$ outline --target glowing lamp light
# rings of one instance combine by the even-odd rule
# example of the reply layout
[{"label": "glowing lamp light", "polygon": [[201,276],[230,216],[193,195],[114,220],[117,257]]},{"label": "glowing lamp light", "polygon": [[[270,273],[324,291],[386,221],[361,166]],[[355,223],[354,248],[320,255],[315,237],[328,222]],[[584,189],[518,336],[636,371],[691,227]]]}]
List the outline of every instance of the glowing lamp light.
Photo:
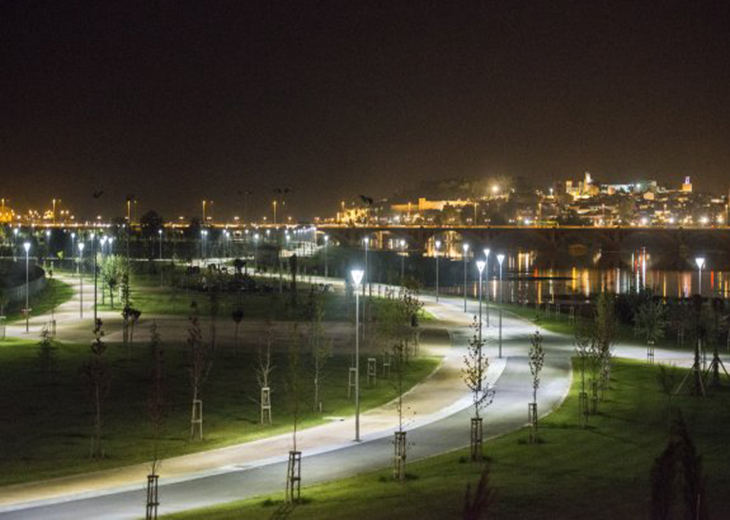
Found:
[{"label": "glowing lamp light", "polygon": [[28,253],[31,246],[30,242],[24,242],[23,246],[24,248],[26,253]]},{"label": "glowing lamp light", "polygon": [[504,258],[505,260],[505,255],[503,254],[498,254],[497,257],[498,263],[499,261],[500,266],[502,265]]},{"label": "glowing lamp light", "polygon": [[362,281],[364,274],[364,270],[360,269],[355,269],[351,270],[351,277],[353,282],[356,287],[360,285]]},{"label": "glowing lamp light", "polygon": [[437,250],[440,249],[441,245],[441,241],[440,240],[436,240],[435,243],[435,247]]},{"label": "glowing lamp light", "polygon": [[489,258],[491,251],[489,248],[485,248],[483,251],[486,258]]},{"label": "glowing lamp light", "polygon": [[703,257],[696,257],[695,260],[698,269],[702,269],[704,267],[705,263],[705,258]]},{"label": "glowing lamp light", "polygon": [[462,245],[464,253],[466,253],[467,252],[469,248],[469,244],[467,243],[466,243]]},{"label": "glowing lamp light", "polygon": [[481,260],[480,260],[475,263],[480,274],[481,275],[485,267],[486,263],[485,261]]}]

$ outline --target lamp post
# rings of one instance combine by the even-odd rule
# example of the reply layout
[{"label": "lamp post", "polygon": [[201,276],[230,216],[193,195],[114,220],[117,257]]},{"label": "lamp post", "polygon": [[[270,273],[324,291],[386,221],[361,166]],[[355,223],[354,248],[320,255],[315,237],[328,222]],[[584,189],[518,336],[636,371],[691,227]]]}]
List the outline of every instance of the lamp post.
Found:
[{"label": "lamp post", "polygon": [[26,325],[26,333],[30,332],[29,331],[29,314],[30,310],[29,305],[29,251],[31,246],[30,242],[24,242],[23,246],[25,250],[26,256],[26,284],[25,291],[26,301],[25,305]]},{"label": "lamp post", "polygon": [[78,257],[77,270],[79,270],[79,279],[80,289],[79,293],[80,299],[80,318],[83,318],[83,270],[82,266],[80,267],[83,257],[83,252],[85,244],[83,242],[79,242],[78,247],[79,255]]},{"label": "lamp post", "polygon": [[324,274],[325,278],[329,277],[328,276],[328,260],[327,255],[328,243],[329,239],[328,235],[324,235],[323,239],[324,241],[324,261],[325,259]]},{"label": "lamp post", "polygon": [[355,408],[356,412],[355,425],[355,441],[360,442],[360,422],[359,418],[360,412],[359,372],[359,298],[358,287],[361,283],[364,275],[364,271],[356,269],[351,270],[351,275],[354,286],[354,291],[356,299],[356,311],[355,358]]},{"label": "lamp post", "polygon": [[13,262],[17,261],[16,251],[17,245],[17,239],[19,231],[19,227],[17,227],[13,229],[14,238],[13,245]]},{"label": "lamp post", "polygon": [[440,240],[436,240],[435,243],[436,268],[436,301],[439,302],[439,251],[441,244]]},{"label": "lamp post", "polygon": [[362,293],[365,297],[365,286],[369,280],[368,269],[368,260],[369,240],[368,236],[363,238],[364,252],[365,263],[364,276],[362,286]]},{"label": "lamp post", "polygon": [[479,260],[476,264],[478,271],[479,276],[478,283],[478,287],[479,315],[479,324],[478,337],[480,344],[482,339],[482,276],[485,266],[485,261]]},{"label": "lamp post", "polygon": [[490,315],[489,304],[490,300],[489,281],[489,265],[490,249],[486,247],[483,251],[485,255],[485,265],[486,263],[485,272],[486,284],[487,288],[486,293],[486,324],[489,329],[490,325]]},{"label": "lamp post", "polygon": [[94,300],[93,298],[94,306],[94,320],[96,323],[97,317],[97,280],[98,274],[97,263],[96,238],[94,233],[91,234],[92,246],[92,251],[94,262],[93,261],[94,277]]},{"label": "lamp post", "polygon": [[[71,235],[72,246],[71,249],[71,253],[70,255],[72,259],[73,257],[73,253],[76,248],[75,243],[76,232],[72,232]],[[78,275],[78,264],[77,266],[76,272]]]},{"label": "lamp post", "polygon": [[201,232],[202,237],[201,244],[201,255],[203,262],[203,266],[207,265],[206,264],[207,256],[207,240],[208,230],[204,228]]},{"label": "lamp post", "polygon": [[159,253],[160,275],[160,286],[164,285],[163,284],[163,266],[162,262],[163,244],[163,231],[162,229],[158,229],[159,247]]},{"label": "lamp post", "polygon": [[705,264],[705,258],[703,257],[696,257],[695,260],[696,264],[698,268],[698,293],[701,297],[702,295],[702,270]]},{"label": "lamp post", "polygon": [[259,234],[257,233],[255,234],[254,235],[254,274],[256,273],[257,269],[257,252],[258,246]]},{"label": "lamp post", "polygon": [[404,283],[404,269],[405,251],[406,243],[404,239],[400,239],[401,253],[401,285],[405,284]]},{"label": "lamp post", "polygon": [[503,272],[502,267],[505,256],[504,254],[498,254],[497,258],[499,265],[499,290],[500,288],[499,301],[500,306],[499,309],[499,332],[498,336],[499,354],[499,358],[502,358],[502,316],[503,312],[502,308],[503,300],[502,275]]},{"label": "lamp post", "polygon": [[467,312],[467,260],[469,245],[468,243],[464,243],[462,247],[463,249],[464,271],[464,283],[463,287],[464,297],[464,312]]}]

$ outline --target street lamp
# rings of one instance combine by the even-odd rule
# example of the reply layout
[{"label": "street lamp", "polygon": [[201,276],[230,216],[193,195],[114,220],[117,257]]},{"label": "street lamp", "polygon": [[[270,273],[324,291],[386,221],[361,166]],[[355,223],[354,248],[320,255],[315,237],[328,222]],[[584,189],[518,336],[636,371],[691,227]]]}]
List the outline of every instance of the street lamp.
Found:
[{"label": "street lamp", "polygon": [[78,247],[79,254],[78,258],[77,269],[79,272],[79,279],[80,289],[79,293],[80,299],[80,318],[83,318],[83,266],[81,266],[82,261],[83,257],[83,252],[85,245],[83,242],[79,242]]},{"label": "street lamp", "polygon": [[478,338],[481,345],[482,338],[482,276],[485,266],[485,261],[479,260],[476,264],[478,271],[479,276],[478,283],[478,289],[479,311],[479,325]]},{"label": "street lamp", "polygon": [[702,295],[702,270],[705,264],[705,258],[703,257],[696,257],[695,260],[696,264],[698,268],[698,293],[701,297]]},{"label": "street lamp", "polygon": [[468,243],[464,243],[462,247],[463,249],[464,271],[464,312],[467,312],[467,257],[468,253],[469,245]]},{"label": "street lamp", "polygon": [[440,240],[436,240],[435,243],[436,268],[436,301],[439,302],[439,252],[441,244]]},{"label": "street lamp", "polygon": [[405,284],[404,283],[404,267],[405,253],[404,255],[406,245],[406,241],[403,239],[400,240],[401,252],[401,285]]},{"label": "street lamp", "polygon": [[324,251],[325,269],[324,274],[326,279],[328,276],[328,264],[327,253],[329,237],[325,234],[323,238],[324,242]]},{"label": "street lamp", "polygon": [[351,275],[354,286],[354,291],[356,299],[356,313],[355,356],[355,406],[356,410],[355,429],[355,441],[360,442],[360,421],[359,423],[360,406],[359,397],[360,399],[359,384],[359,298],[358,287],[361,283],[364,275],[364,271],[359,269],[351,269]]},{"label": "street lamp", "polygon": [[485,255],[485,262],[486,266],[485,271],[486,284],[487,288],[486,293],[486,322],[487,327],[490,327],[490,315],[489,304],[490,300],[489,281],[489,262],[490,252],[491,252],[489,248],[485,248],[483,251]]},{"label": "street lamp", "polygon": [[[77,233],[73,232],[71,234],[72,245],[71,252],[71,257],[73,257],[73,253],[75,249],[75,240],[76,234]],[[76,265],[77,268],[76,271],[78,275],[78,264]]]},{"label": "street lamp", "polygon": [[26,255],[26,286],[25,291],[26,301],[25,305],[26,325],[26,333],[30,332],[29,331],[29,314],[30,310],[29,305],[29,251],[31,246],[30,242],[25,242],[23,245]]},{"label": "street lamp", "polygon": [[362,291],[363,297],[365,294],[365,288],[366,284],[369,279],[368,272],[368,258],[369,240],[368,236],[363,238],[364,250],[365,261],[364,278],[364,282],[362,285]]},{"label": "street lamp", "polygon": [[94,277],[94,320],[96,323],[97,317],[97,291],[98,293],[97,284],[98,273],[97,262],[96,239],[95,233],[91,233],[92,247],[92,251],[94,262],[93,261]]},{"label": "street lamp", "polygon": [[502,274],[503,272],[502,267],[505,256],[504,254],[498,254],[497,258],[499,265],[499,288],[500,292],[499,297],[499,332],[498,336],[499,354],[499,358],[502,358],[502,317],[503,311],[502,307],[503,301]]},{"label": "street lamp", "polygon": [[257,269],[257,253],[259,236],[261,236],[257,233],[255,233],[253,239],[254,237],[254,274],[256,273]]},{"label": "street lamp", "polygon": [[206,241],[208,233],[208,230],[204,229],[201,232],[202,239],[201,242],[201,255],[203,262],[203,266],[205,266],[207,257],[207,241]]}]

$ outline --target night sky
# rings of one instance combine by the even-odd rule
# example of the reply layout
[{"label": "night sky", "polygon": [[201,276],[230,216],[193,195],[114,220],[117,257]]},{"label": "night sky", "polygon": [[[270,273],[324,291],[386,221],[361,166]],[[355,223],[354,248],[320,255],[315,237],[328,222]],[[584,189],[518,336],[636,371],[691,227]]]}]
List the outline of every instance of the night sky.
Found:
[{"label": "night sky", "polygon": [[156,208],[168,218],[199,213],[201,198],[215,199],[216,217],[243,215],[243,190],[253,190],[251,216],[263,216],[276,188],[291,188],[288,204],[298,219],[334,213],[338,200],[364,194],[378,198],[423,179],[461,176],[522,175],[546,186],[550,180],[590,171],[599,179],[620,181],[640,176],[678,184],[684,175],[693,175],[697,186],[725,193],[730,185],[730,2],[556,0],[483,2],[384,1],[290,2],[217,1],[3,0],[0,4],[0,196],[12,198],[15,207],[50,205],[50,197],[60,197],[81,212],[90,209],[93,189],[104,189],[102,214],[122,215],[125,194],[136,193],[141,209]]}]

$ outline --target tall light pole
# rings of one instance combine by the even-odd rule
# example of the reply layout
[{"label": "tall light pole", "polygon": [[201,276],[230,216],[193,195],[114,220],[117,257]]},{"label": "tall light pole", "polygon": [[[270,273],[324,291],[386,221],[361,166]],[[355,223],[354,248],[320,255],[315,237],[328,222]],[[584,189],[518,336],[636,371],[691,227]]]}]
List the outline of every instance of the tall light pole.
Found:
[{"label": "tall light pole", "polygon": [[504,254],[498,254],[497,258],[499,265],[499,288],[500,292],[499,297],[499,333],[498,337],[499,351],[499,358],[502,358],[502,317],[503,311],[502,307],[503,301],[502,275],[503,273],[502,267],[505,256]]},{"label": "tall light pole", "polygon": [[356,411],[355,422],[355,441],[360,442],[360,400],[359,377],[359,298],[358,287],[361,283],[364,275],[364,270],[355,269],[351,270],[351,275],[354,286],[354,291],[356,299],[356,311],[355,358],[355,407]]},{"label": "tall light pole", "polygon": [[83,258],[83,252],[85,244],[80,241],[78,245],[78,250],[79,252],[77,268],[79,269],[79,279],[80,289],[79,293],[80,299],[80,318],[83,318],[83,268],[81,265]]},{"label": "tall light pole", "polygon": [[482,377],[483,373],[483,363],[482,352],[483,348],[482,339],[482,274],[485,267],[485,261],[480,260],[476,262],[479,277],[478,284],[479,315],[478,327],[478,372],[479,376],[478,381],[478,389],[481,390]]},{"label": "tall light pole", "polygon": [[486,263],[485,272],[486,284],[487,288],[486,293],[486,324],[489,329],[490,326],[490,315],[489,304],[490,300],[489,281],[489,262],[490,252],[491,252],[489,248],[485,248],[483,251],[485,255],[485,265]]},{"label": "tall light pole", "polygon": [[30,311],[29,304],[29,251],[31,246],[30,242],[25,242],[23,245],[26,255],[26,284],[25,291],[26,301],[25,305],[26,325],[26,333],[30,332],[29,331],[29,315]]},{"label": "tall light pole", "polygon": [[369,239],[367,236],[363,238],[364,252],[365,266],[364,273],[364,277],[362,287],[362,293],[365,297],[365,289],[370,277],[368,270],[368,257],[369,243]]},{"label": "tall light pole", "polygon": [[94,232],[91,234],[92,246],[92,251],[94,262],[93,261],[94,277],[94,300],[93,298],[94,306],[94,320],[96,323],[97,317],[97,279],[98,275],[97,262],[96,239]]},{"label": "tall light pole", "polygon": [[160,286],[164,285],[163,284],[163,266],[162,262],[163,238],[163,231],[162,229],[158,229],[159,247],[159,257],[160,279]]},{"label": "tall light pole", "polygon": [[696,264],[698,268],[698,293],[701,297],[702,295],[702,270],[705,264],[705,258],[703,257],[696,257],[695,260]]},{"label": "tall light pole", "polygon": [[253,238],[254,238],[254,274],[256,273],[257,269],[257,255],[258,245],[259,235],[260,234],[256,233]]},{"label": "tall light pole", "polygon": [[467,312],[467,261],[469,245],[468,243],[464,243],[462,247],[463,251],[464,271],[464,283],[463,287],[464,295],[464,312]]},{"label": "tall light pole", "polygon": [[439,302],[439,252],[441,244],[440,240],[436,240],[435,243],[436,268],[436,301]]},{"label": "tall light pole", "polygon": [[323,238],[324,242],[324,252],[325,268],[324,273],[326,279],[328,276],[328,262],[327,253],[329,237],[325,234]]},{"label": "tall light pole", "polygon": [[13,249],[13,262],[17,261],[16,249],[17,247],[17,239],[19,231],[19,227],[17,227],[13,229],[14,236]]},{"label": "tall light pole", "polygon": [[201,255],[204,267],[206,265],[207,255],[207,240],[208,230],[204,228],[201,232],[202,239],[201,242]]},{"label": "tall light pole", "polygon": [[[71,258],[73,258],[73,254],[75,249],[76,249],[75,244],[75,240],[76,234],[77,233],[73,232],[71,234],[72,245],[71,250]],[[77,267],[76,272],[78,275],[78,263],[76,267]]]},{"label": "tall light pole", "polygon": [[403,239],[400,240],[401,252],[401,285],[404,285],[404,271],[405,255],[406,241]]}]

